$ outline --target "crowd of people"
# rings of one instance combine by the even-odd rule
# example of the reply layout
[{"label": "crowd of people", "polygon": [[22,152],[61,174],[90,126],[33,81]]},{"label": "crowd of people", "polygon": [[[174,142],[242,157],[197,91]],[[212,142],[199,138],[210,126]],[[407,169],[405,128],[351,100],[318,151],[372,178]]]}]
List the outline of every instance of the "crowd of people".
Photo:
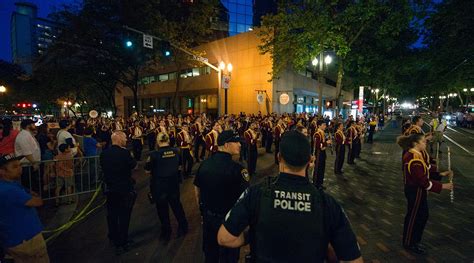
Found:
[{"label": "crowd of people", "polygon": [[[0,153],[4,156],[21,156],[21,182],[28,190],[30,197],[40,196],[43,191],[54,189],[54,196],[59,196],[61,191],[70,198],[78,189],[74,177],[77,168],[72,160],[79,157],[100,157],[100,166],[103,172],[106,189],[109,233],[108,237],[119,255],[128,250],[133,243],[128,237],[128,227],[136,195],[134,188],[134,170],[142,159],[142,153],[145,147],[149,153],[144,166],[151,174],[149,199],[155,204],[162,227],[160,239],[169,240],[171,236],[171,228],[168,211],[170,205],[179,223],[178,236],[186,235],[188,228],[188,223],[180,201],[179,185],[183,178],[194,177],[197,198],[203,218],[203,248],[207,262],[217,262],[222,256],[233,262],[238,254],[235,249],[226,249],[227,253],[220,253],[221,244],[227,244],[227,239],[218,240],[217,235],[227,213],[249,185],[250,178],[255,177],[258,158],[258,148],[264,148],[267,154],[273,154],[275,164],[280,167],[280,174],[298,175],[304,170],[304,180],[312,187],[303,189],[311,196],[318,196],[325,189],[324,180],[327,149],[336,155],[334,166],[335,174],[343,177],[343,168],[345,161],[352,166],[359,157],[363,142],[373,143],[373,133],[384,128],[384,115],[355,118],[351,116],[344,120],[341,115],[333,119],[304,113],[298,114],[241,114],[215,118],[202,114],[194,116],[190,115],[132,116],[128,118],[114,118],[65,119],[58,122],[58,129],[51,129],[51,124],[45,123],[38,127],[30,120],[22,120],[20,131],[16,131],[9,120],[2,120],[0,143]],[[354,248],[354,240],[345,242],[332,240],[336,255],[343,259],[360,259],[360,252]],[[352,232],[343,215],[337,213],[339,205],[334,200],[328,199],[334,215],[344,226],[344,233],[350,236]],[[239,234],[241,226],[229,226],[227,234]],[[282,196],[280,202],[282,211],[287,210],[289,200]],[[295,160],[305,147],[309,147],[308,154]],[[238,154],[240,162],[234,162],[231,157]],[[333,249],[316,256],[327,256]],[[200,163],[196,173],[193,168],[195,163]],[[310,207],[316,204],[294,203]],[[33,240],[31,235],[22,240]],[[66,203],[75,202],[71,197]],[[328,245],[328,239],[320,244]],[[7,252],[12,244],[6,244]],[[223,173],[229,176],[218,176]]]}]

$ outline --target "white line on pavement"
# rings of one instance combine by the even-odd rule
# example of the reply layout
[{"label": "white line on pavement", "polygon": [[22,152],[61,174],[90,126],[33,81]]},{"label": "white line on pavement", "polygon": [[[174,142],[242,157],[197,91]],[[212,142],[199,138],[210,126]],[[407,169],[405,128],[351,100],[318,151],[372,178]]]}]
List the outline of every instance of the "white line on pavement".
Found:
[{"label": "white line on pavement", "polygon": [[474,156],[474,152],[473,154],[472,152],[468,150],[464,147],[452,139],[446,135],[444,135],[444,137],[457,146],[472,156]]}]

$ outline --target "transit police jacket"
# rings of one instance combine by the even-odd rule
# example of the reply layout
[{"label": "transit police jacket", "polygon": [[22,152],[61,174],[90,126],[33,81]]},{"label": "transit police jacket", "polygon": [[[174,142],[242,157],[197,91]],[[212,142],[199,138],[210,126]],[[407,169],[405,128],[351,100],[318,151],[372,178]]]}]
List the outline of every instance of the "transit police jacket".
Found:
[{"label": "transit police jacket", "polygon": [[329,242],[334,248],[339,260],[355,260],[361,256],[355,236],[351,228],[348,220],[342,208],[332,197],[317,189],[304,177],[285,173],[281,173],[270,182],[265,182],[248,188],[242,195],[228,214],[223,226],[233,235],[238,237],[250,224],[250,243],[252,260],[256,262],[323,262],[326,257]]},{"label": "transit police jacket", "polygon": [[173,147],[167,146],[168,147],[163,147],[151,153],[145,166],[145,170],[151,171],[151,176],[150,186],[153,194],[165,191],[170,192],[174,192],[179,191],[179,150]]}]

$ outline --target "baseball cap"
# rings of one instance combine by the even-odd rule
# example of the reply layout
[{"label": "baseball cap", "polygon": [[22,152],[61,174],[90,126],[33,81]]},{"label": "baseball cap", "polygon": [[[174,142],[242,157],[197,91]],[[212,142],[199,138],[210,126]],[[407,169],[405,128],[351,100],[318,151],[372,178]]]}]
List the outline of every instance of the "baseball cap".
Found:
[{"label": "baseball cap", "polygon": [[231,130],[226,130],[219,134],[217,141],[218,146],[221,146],[229,142],[241,142],[241,140],[239,136]]},{"label": "baseball cap", "polygon": [[2,167],[6,164],[11,161],[18,160],[20,160],[25,157],[23,156],[17,156],[14,154],[5,154],[0,156],[0,167]]},{"label": "baseball cap", "polygon": [[311,156],[311,149],[309,140],[301,133],[297,131],[288,131],[283,134],[280,144],[280,153],[281,157],[285,160],[285,162],[292,166],[299,167],[306,165],[309,161]]}]

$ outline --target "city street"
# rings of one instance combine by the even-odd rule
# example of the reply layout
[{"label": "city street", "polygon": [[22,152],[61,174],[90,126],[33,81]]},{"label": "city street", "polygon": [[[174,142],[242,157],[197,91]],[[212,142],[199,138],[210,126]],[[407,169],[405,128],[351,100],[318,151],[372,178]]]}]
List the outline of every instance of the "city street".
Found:
[{"label": "city street", "polygon": [[[473,185],[474,175],[470,166],[474,161],[472,133],[461,129],[448,130],[446,134],[453,142],[449,140],[442,147],[442,170],[447,167],[446,144],[451,147],[455,187],[454,203],[450,203],[449,191],[438,194],[430,193],[428,197],[430,216],[422,241],[428,248],[428,255],[423,257],[411,254],[402,248],[401,241],[402,227],[406,209],[406,202],[403,192],[402,174],[400,168],[400,149],[394,142],[400,131],[388,124],[385,130],[375,135],[374,144],[364,144],[361,156],[354,166],[344,165],[345,177],[348,181],[336,177],[333,173],[334,156],[328,151],[328,155],[325,184],[328,192],[342,204],[355,232],[365,260],[370,262],[471,262],[474,258],[474,212]],[[200,218],[193,190],[192,179],[185,180],[182,186],[182,201],[190,226],[190,233],[183,238],[173,238],[168,244],[158,241],[160,227],[155,208],[147,202],[148,180],[141,167],[137,172],[140,178],[137,185],[138,198],[133,211],[130,230],[131,238],[136,242],[132,250],[120,256],[116,256],[106,237],[106,212],[103,207],[84,221],[63,234],[48,247],[52,262],[202,262]],[[261,155],[258,160],[259,179],[276,174],[276,167],[272,165],[273,157],[269,154]],[[240,251],[242,256],[249,251],[247,246]],[[176,222],[173,223],[174,237],[176,233]]]}]

